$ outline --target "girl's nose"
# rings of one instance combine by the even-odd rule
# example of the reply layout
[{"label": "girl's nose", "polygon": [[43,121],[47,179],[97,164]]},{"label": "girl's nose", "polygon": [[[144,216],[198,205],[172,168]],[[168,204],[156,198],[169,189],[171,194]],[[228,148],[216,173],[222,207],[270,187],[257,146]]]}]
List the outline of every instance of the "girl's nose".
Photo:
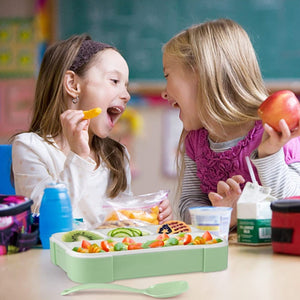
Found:
[{"label": "girl's nose", "polygon": [[127,102],[126,103],[130,100],[131,97],[127,89],[125,89],[124,94],[123,92],[122,99],[123,99]]},{"label": "girl's nose", "polygon": [[164,91],[162,91],[161,96],[163,99],[167,100],[167,93],[164,89]]}]

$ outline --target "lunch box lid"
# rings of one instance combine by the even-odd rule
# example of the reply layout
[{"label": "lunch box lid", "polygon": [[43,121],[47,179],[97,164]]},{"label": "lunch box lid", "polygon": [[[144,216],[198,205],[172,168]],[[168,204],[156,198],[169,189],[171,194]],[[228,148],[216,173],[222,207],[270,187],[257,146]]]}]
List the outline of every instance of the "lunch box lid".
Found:
[{"label": "lunch box lid", "polygon": [[300,211],[300,196],[296,196],[298,197],[293,197],[277,200],[272,202],[271,205],[271,210],[275,212],[290,213],[299,213]]},{"label": "lunch box lid", "polygon": [[0,217],[17,215],[18,214],[23,212],[30,208],[30,207],[33,203],[33,201],[27,197],[15,195],[0,195]]}]

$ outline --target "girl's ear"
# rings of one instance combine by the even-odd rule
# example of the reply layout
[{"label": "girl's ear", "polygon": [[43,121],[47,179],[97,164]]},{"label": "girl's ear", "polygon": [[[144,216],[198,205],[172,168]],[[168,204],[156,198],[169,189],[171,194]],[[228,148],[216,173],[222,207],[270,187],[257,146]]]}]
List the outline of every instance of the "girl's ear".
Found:
[{"label": "girl's ear", "polygon": [[65,74],[64,79],[64,86],[65,90],[70,97],[75,98],[77,97],[80,92],[80,84],[79,84],[77,75],[72,71],[68,70]]}]

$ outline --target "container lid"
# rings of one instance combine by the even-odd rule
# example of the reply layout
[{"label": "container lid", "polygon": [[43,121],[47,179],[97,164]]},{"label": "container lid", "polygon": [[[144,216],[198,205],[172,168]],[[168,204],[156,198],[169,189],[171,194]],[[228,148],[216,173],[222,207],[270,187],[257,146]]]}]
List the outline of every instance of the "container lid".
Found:
[{"label": "container lid", "polygon": [[25,211],[30,208],[30,207],[33,203],[33,201],[32,200],[27,198],[28,197],[13,195],[0,195],[0,217],[7,216],[11,216],[16,215]]},{"label": "container lid", "polygon": [[66,185],[64,183],[60,182],[52,182],[46,185],[47,190],[48,188],[52,189],[50,188],[57,189],[66,189]]},{"label": "container lid", "polygon": [[277,200],[272,202],[271,205],[271,210],[273,211],[285,213],[293,213],[300,212],[300,196],[296,196],[298,197],[294,197]]},{"label": "container lid", "polygon": [[200,206],[202,207],[198,206],[200,207],[191,207],[189,208],[190,212],[191,210],[194,211],[192,210],[198,211],[196,210],[203,211],[230,211],[233,209],[230,207],[212,206]]}]

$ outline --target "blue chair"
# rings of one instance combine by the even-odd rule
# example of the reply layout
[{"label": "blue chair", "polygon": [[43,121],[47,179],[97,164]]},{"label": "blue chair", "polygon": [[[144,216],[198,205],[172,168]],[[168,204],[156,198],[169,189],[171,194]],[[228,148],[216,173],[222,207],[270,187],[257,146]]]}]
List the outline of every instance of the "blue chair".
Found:
[{"label": "blue chair", "polygon": [[15,190],[12,184],[11,179],[11,174],[12,154],[12,145],[6,145],[2,144],[1,146],[0,144],[0,194],[15,195]]}]

